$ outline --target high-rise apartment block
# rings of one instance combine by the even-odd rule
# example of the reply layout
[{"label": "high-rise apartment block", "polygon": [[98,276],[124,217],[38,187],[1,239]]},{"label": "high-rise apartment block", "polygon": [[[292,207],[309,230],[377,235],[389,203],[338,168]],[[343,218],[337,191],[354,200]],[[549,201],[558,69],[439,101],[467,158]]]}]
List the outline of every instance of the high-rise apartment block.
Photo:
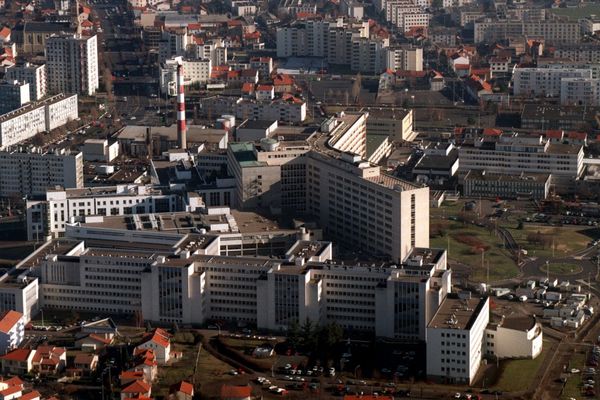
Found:
[{"label": "high-rise apartment block", "polygon": [[35,101],[39,100],[46,96],[47,92],[47,86],[46,67],[43,63],[42,65],[31,64],[27,62],[26,63],[13,66],[7,69],[5,78],[9,80],[16,80],[28,83],[30,91],[30,100]]},{"label": "high-rise apartment block", "polygon": [[0,152],[0,197],[15,196],[35,196],[44,195],[48,189],[58,186],[69,188],[83,188],[83,157],[81,152],[72,153],[66,150],[59,150],[51,153],[34,150]]},{"label": "high-rise apartment block", "polygon": [[97,36],[84,37],[76,35],[53,35],[47,39],[46,48],[46,52],[48,88],[49,92],[54,93],[64,92],[90,96],[94,94],[99,86],[98,52],[97,47]]},{"label": "high-rise apartment block", "polygon": [[0,82],[0,115],[2,115],[20,108],[30,101],[29,83],[20,82],[15,80],[13,81],[8,81]]}]

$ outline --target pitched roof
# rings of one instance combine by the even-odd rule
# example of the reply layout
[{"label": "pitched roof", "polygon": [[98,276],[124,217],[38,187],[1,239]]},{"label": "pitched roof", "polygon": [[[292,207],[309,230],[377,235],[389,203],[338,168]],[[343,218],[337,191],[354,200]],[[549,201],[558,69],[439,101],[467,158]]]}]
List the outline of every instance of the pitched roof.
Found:
[{"label": "pitched roof", "polygon": [[3,398],[7,397],[11,395],[19,392],[23,390],[24,389],[20,386],[12,386],[0,391],[0,395]]},{"label": "pitched roof", "polygon": [[11,32],[11,29],[9,27],[5,27],[0,30],[0,37],[4,37],[5,38],[9,36]]},{"label": "pitched roof", "polygon": [[5,384],[9,386],[23,386],[24,382],[17,376],[15,376],[7,380],[1,381]]},{"label": "pitched roof", "polygon": [[188,382],[184,381],[179,382],[179,383],[172,385],[170,389],[170,393],[174,393],[179,392],[192,396],[193,396],[194,392],[194,388],[192,384]]},{"label": "pitched roof", "polygon": [[257,91],[272,91],[274,89],[273,85],[263,84],[257,86]]},{"label": "pitched roof", "polygon": [[143,371],[133,371],[129,370],[131,371],[124,371],[119,375],[119,379],[122,380],[133,380],[142,379],[144,375]]},{"label": "pitched roof", "polygon": [[147,393],[151,390],[151,386],[145,382],[141,380],[136,380],[124,388],[122,389],[122,393]]},{"label": "pitched roof", "polygon": [[23,316],[23,314],[17,311],[9,310],[4,313],[0,318],[0,332],[7,333],[14,327]]},{"label": "pitched roof", "polygon": [[42,396],[41,395],[38,391],[34,391],[27,393],[20,397],[19,400],[29,400],[38,399]]},{"label": "pitched roof", "polygon": [[29,349],[16,349],[4,355],[0,356],[1,359],[24,362],[28,359],[33,350]]},{"label": "pitched roof", "polygon": [[165,331],[162,329],[158,328],[151,334],[149,334],[145,336],[145,338],[142,343],[152,342],[162,347],[168,347],[170,344],[170,335]]},{"label": "pitched roof", "polygon": [[223,385],[221,389],[221,399],[228,398],[245,398],[251,396],[252,388],[249,386],[243,386]]},{"label": "pitched roof", "polygon": [[92,364],[97,357],[95,354],[85,353],[80,353],[79,355],[78,353],[74,359],[74,363],[77,364],[84,364],[88,365]]}]

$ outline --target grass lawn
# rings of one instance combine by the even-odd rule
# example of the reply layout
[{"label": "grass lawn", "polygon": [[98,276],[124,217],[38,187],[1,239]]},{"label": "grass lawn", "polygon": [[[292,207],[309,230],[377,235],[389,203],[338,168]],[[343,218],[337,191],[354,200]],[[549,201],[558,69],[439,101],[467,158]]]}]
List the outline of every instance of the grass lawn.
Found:
[{"label": "grass lawn", "polygon": [[564,275],[577,274],[583,270],[582,267],[574,264],[566,263],[548,263],[548,269],[545,265],[541,267],[542,272],[549,272],[546,270],[549,269],[550,274]]},{"label": "grass lawn", "polygon": [[[581,398],[581,393],[582,373],[573,374],[567,379],[561,399],[567,400],[571,398]],[[569,362],[569,368],[576,368],[582,371],[585,367],[585,353],[581,353],[585,350],[581,350],[575,353],[574,353]]]},{"label": "grass lawn", "polygon": [[[448,249],[449,244],[449,259],[468,265],[472,267],[470,277],[472,280],[485,282],[487,277],[487,263],[489,262],[490,281],[508,279],[516,276],[519,271],[509,252],[503,249],[503,242],[497,237],[484,228],[469,224],[465,225],[460,222],[444,220],[435,222],[436,226],[442,226],[447,236],[440,236],[432,237],[430,241],[430,246],[436,248],[443,248]],[[484,256],[485,268],[482,268],[481,259],[481,253],[476,244],[478,242],[486,248]]]},{"label": "grass lawn", "polygon": [[[173,350],[183,352],[183,357],[173,364],[166,366],[159,366],[158,385],[154,385],[153,395],[157,396],[161,395],[166,397],[170,386],[182,380],[187,380],[191,382],[192,378],[198,350],[198,344],[184,344],[174,343]],[[232,376],[227,374],[233,367],[216,358],[203,349],[201,349],[198,359],[198,363],[195,376],[196,390],[200,390],[206,396],[205,391],[209,391],[208,396],[215,396],[219,391],[222,383],[231,380]]]},{"label": "grass lawn", "polygon": [[[506,227],[510,232],[515,240],[519,244],[528,251],[528,256],[553,257],[552,238],[554,242],[554,257],[563,257],[579,250],[585,249],[590,240],[598,234],[598,230],[580,227],[526,226],[525,224],[524,229],[516,229],[515,226],[510,227]],[[547,244],[532,243],[527,240],[528,235],[539,233],[549,238]]]},{"label": "grass lawn", "polygon": [[528,387],[535,377],[539,368],[545,359],[550,347],[549,341],[545,340],[542,353],[536,359],[516,360],[511,360],[501,361],[501,374],[498,380],[491,389],[509,392],[524,391],[528,389]]}]

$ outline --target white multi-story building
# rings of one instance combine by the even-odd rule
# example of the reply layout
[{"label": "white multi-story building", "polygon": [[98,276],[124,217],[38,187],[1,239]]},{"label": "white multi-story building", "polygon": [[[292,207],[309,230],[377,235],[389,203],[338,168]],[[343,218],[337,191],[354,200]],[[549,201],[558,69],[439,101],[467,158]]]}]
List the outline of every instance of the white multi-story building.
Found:
[{"label": "white multi-story building", "polygon": [[25,322],[22,313],[12,310],[3,312],[0,316],[0,354],[4,354],[9,351],[19,346],[22,342],[24,338]]},{"label": "white multi-story building", "polygon": [[35,149],[31,151],[0,151],[0,196],[5,197],[14,195],[25,196],[37,196],[45,194],[48,189],[59,185],[68,188],[83,188],[83,158],[81,152],[71,153],[66,150],[60,150],[50,153],[43,153]]},{"label": "white multi-story building", "polygon": [[553,67],[548,67],[538,68],[515,68],[513,75],[513,91],[516,96],[529,96],[534,95],[539,96],[560,97],[561,91],[561,81],[565,78],[583,78],[592,79],[592,71],[588,69],[573,69]]},{"label": "white multi-story building", "polygon": [[217,38],[199,43],[195,43],[191,45],[193,55],[195,59],[202,60],[207,59],[211,61],[211,65],[214,66],[224,65],[227,64],[227,48],[223,43],[222,39],[215,39]]},{"label": "white multi-story building", "polygon": [[[0,276],[0,312],[16,311],[22,314],[24,323],[28,323],[35,315],[39,309],[39,295],[38,278],[25,273],[25,269],[15,269]],[[37,260],[33,254],[24,259],[20,264],[26,268],[32,260]]]},{"label": "white multi-story building", "polygon": [[0,149],[5,149],[10,146],[17,144],[36,135],[41,132],[47,132],[55,128],[63,125],[70,121],[78,118],[78,110],[77,95],[66,96],[61,94],[52,97],[40,102],[32,103],[14,111],[0,116]]},{"label": "white multi-story building", "polygon": [[[212,68],[212,63],[210,59],[205,59],[193,60],[183,59],[182,61],[184,76],[184,85],[193,85],[198,83],[202,84],[208,82],[210,79]],[[177,94],[176,83],[177,65],[178,65],[180,57],[176,57],[165,62],[159,69],[161,92],[173,95]]]},{"label": "white multi-story building", "polygon": [[575,44],[579,42],[581,36],[579,23],[576,21],[552,20],[523,21],[515,19],[510,19],[498,20],[488,18],[474,21],[474,43],[499,41],[512,37],[524,36],[529,37],[539,37],[543,38],[548,42],[556,44]]},{"label": "white multi-story building", "polygon": [[[117,248],[93,247],[80,240],[56,239],[45,244],[11,272],[39,275],[39,305],[52,308],[123,313],[141,312],[145,319],[158,322],[205,323],[213,320],[242,321],[262,329],[281,330],[308,318],[319,325],[335,321],[345,328],[398,339],[425,340],[427,325],[451,288],[451,271],[447,270],[445,250],[415,248],[402,263],[344,264],[332,260],[332,243],[299,239],[275,257],[221,256],[221,243],[229,234],[210,235],[189,234],[179,236],[174,245],[156,242],[150,249],[147,242],[119,241]],[[115,243],[106,236],[104,244]],[[277,238],[262,240],[263,245]],[[0,293],[5,288],[0,280]]]},{"label": "white multi-story building", "polygon": [[555,58],[565,59],[569,59],[573,61],[577,62],[600,63],[600,47],[595,44],[579,44],[581,45],[561,46],[557,46],[554,55]]},{"label": "white multi-story building", "polygon": [[409,71],[423,71],[423,48],[400,46],[394,46],[385,48],[385,68],[390,69],[394,71],[398,70]]},{"label": "white multi-story building", "polygon": [[20,82],[16,80],[11,81],[0,82],[0,116],[20,108],[30,101],[30,91],[29,84],[24,82]]},{"label": "white multi-story building", "polygon": [[164,194],[160,191],[143,185],[123,185],[107,187],[97,187],[85,189],[81,186],[64,186],[68,187],[78,187],[76,189],[44,190],[46,200],[27,200],[27,206],[28,236],[31,240],[48,237],[58,237],[64,234],[66,224],[88,216],[103,216],[141,214],[178,211],[181,207],[180,200],[175,194]]},{"label": "white multi-story building", "polygon": [[45,64],[39,65],[27,63],[13,66],[7,69],[5,78],[11,80],[16,80],[25,82],[29,84],[30,92],[30,100],[35,101],[40,100],[47,95],[47,85],[46,68]]},{"label": "white multi-story building", "polygon": [[258,120],[276,120],[284,122],[297,123],[306,120],[307,108],[306,102],[296,97],[284,95],[284,98],[277,98],[271,101],[264,101],[264,102],[228,96],[217,96],[201,100],[201,105],[199,111],[205,115],[234,115],[236,118]]},{"label": "white multi-story building", "polygon": [[397,26],[405,32],[409,31],[413,28],[426,28],[429,26],[430,14],[426,12],[412,12],[410,13],[403,13],[401,18],[402,22],[398,22]]},{"label": "white multi-story building", "polygon": [[470,385],[473,381],[481,364],[485,345],[484,333],[489,321],[489,298],[471,298],[470,294],[461,298],[457,296],[447,296],[427,326],[427,359],[426,364],[428,377],[446,383],[465,384]]},{"label": "white multi-story building", "polygon": [[54,35],[48,38],[46,45],[46,62],[48,86],[48,91],[52,93],[75,93],[90,96],[94,94],[99,86],[98,52],[97,47],[97,36],[84,37],[76,35]]},{"label": "white multi-story building", "polygon": [[588,78],[563,78],[561,81],[560,96],[560,101],[561,105],[571,105],[592,106],[596,106],[600,105],[600,79]]},{"label": "white multi-story building", "polygon": [[352,46],[350,64],[352,70],[370,74],[377,74],[385,70],[385,55],[384,51],[389,44],[389,40],[362,38],[354,38],[352,41]]},{"label": "white multi-story building", "polygon": [[487,138],[476,138],[473,145],[463,144],[459,150],[459,173],[463,176],[470,170],[489,170],[496,173],[517,175],[523,172],[529,173],[552,174],[553,179],[562,177],[572,181],[579,177],[583,171],[583,146],[576,145],[552,143],[541,136],[531,138],[514,135],[502,135],[494,140]]}]

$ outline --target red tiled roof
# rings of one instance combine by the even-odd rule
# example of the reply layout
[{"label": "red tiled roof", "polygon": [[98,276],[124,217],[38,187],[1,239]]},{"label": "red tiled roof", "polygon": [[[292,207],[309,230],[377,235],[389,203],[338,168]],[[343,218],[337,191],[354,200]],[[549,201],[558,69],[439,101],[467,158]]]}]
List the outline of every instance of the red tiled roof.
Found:
[{"label": "red tiled roof", "polygon": [[19,392],[23,390],[21,386],[12,386],[0,391],[0,396],[2,396],[4,398]]},{"label": "red tiled roof", "polygon": [[393,400],[394,398],[390,396],[384,396],[364,395],[345,395],[343,400]]},{"label": "red tiled roof", "polygon": [[571,132],[567,132],[567,137],[571,139],[585,140],[587,137],[587,133],[583,132],[569,131]]},{"label": "red tiled roof", "polygon": [[77,364],[84,364],[89,365],[93,363],[95,359],[96,356],[93,354],[88,354],[90,353],[86,354],[77,354],[75,358],[74,359],[74,363]]},{"label": "red tiled roof", "polygon": [[274,89],[272,85],[261,84],[263,85],[257,85],[257,91],[270,91]]},{"label": "red tiled roof", "polygon": [[296,15],[296,19],[300,20],[313,19],[320,18],[320,14],[313,13],[309,12],[297,12]]},{"label": "red tiled roof", "polygon": [[273,79],[273,83],[275,86],[280,85],[291,85],[294,83],[294,79],[290,75],[282,74],[277,74]]},{"label": "red tiled roof", "polygon": [[251,386],[243,386],[223,385],[221,389],[221,399],[228,398],[246,398],[251,396],[252,390]]},{"label": "red tiled roof", "polygon": [[24,383],[18,376],[15,376],[11,378],[2,382],[8,385],[9,386],[20,386],[22,387]]},{"label": "red tiled roof", "polygon": [[4,355],[0,356],[1,359],[24,362],[27,360],[30,355],[32,351],[31,349],[16,349]]},{"label": "red tiled roof", "polygon": [[30,400],[39,399],[41,395],[40,393],[34,390],[34,391],[27,393],[20,397],[19,400]]},{"label": "red tiled roof", "polygon": [[120,381],[121,380],[135,380],[142,379],[144,375],[142,371],[123,371],[119,376]]},{"label": "red tiled roof", "polygon": [[[169,346],[170,344],[170,340],[169,342],[170,335],[165,331],[163,329],[157,328],[152,334],[146,335],[146,339],[142,342],[145,343],[151,341],[160,346],[165,348]],[[233,72],[235,71],[231,71],[229,72]]]},{"label": "red tiled roof", "polygon": [[141,393],[141,394],[149,392],[151,388],[150,385],[145,382],[141,380],[137,380],[126,386],[123,390],[122,388],[122,393]]},{"label": "red tiled roof", "polygon": [[469,70],[470,66],[469,64],[455,64],[454,67],[457,70]]},{"label": "red tiled roof", "polygon": [[247,39],[260,39],[261,35],[259,31],[255,31],[253,32],[249,32],[245,34],[244,33],[244,38]]},{"label": "red tiled roof", "polygon": [[190,396],[193,396],[194,392],[194,388],[192,384],[188,382],[184,381],[182,381],[172,386],[170,392],[173,393],[180,392],[186,394]]},{"label": "red tiled roof", "polygon": [[93,27],[93,23],[88,20],[85,20],[81,22],[81,26],[84,27]]},{"label": "red tiled roof", "polygon": [[191,30],[198,30],[202,27],[200,23],[191,23],[189,24],[188,25],[188,29]]},{"label": "red tiled roof", "polygon": [[561,130],[548,130],[544,133],[547,138],[551,138],[560,139],[563,137],[563,131]]},{"label": "red tiled roof", "polygon": [[7,333],[14,327],[23,316],[23,314],[17,311],[9,310],[3,314],[0,318],[0,332]]},{"label": "red tiled roof", "polygon": [[111,339],[104,338],[96,334],[92,333],[87,336],[91,339],[95,340],[102,343],[109,345],[112,341]]},{"label": "red tiled roof", "polygon": [[500,136],[503,132],[502,130],[493,128],[484,128],[483,131],[483,135],[486,136]]},{"label": "red tiled roof", "polygon": [[11,29],[7,27],[5,27],[0,30],[0,36],[5,38],[9,36],[11,32]]},{"label": "red tiled roof", "polygon": [[236,26],[240,26],[242,25],[242,21],[240,20],[229,20],[228,22],[227,20],[227,25],[230,27]]},{"label": "red tiled roof", "polygon": [[250,93],[254,91],[254,84],[249,82],[247,82],[242,85],[242,92],[246,93]]}]

